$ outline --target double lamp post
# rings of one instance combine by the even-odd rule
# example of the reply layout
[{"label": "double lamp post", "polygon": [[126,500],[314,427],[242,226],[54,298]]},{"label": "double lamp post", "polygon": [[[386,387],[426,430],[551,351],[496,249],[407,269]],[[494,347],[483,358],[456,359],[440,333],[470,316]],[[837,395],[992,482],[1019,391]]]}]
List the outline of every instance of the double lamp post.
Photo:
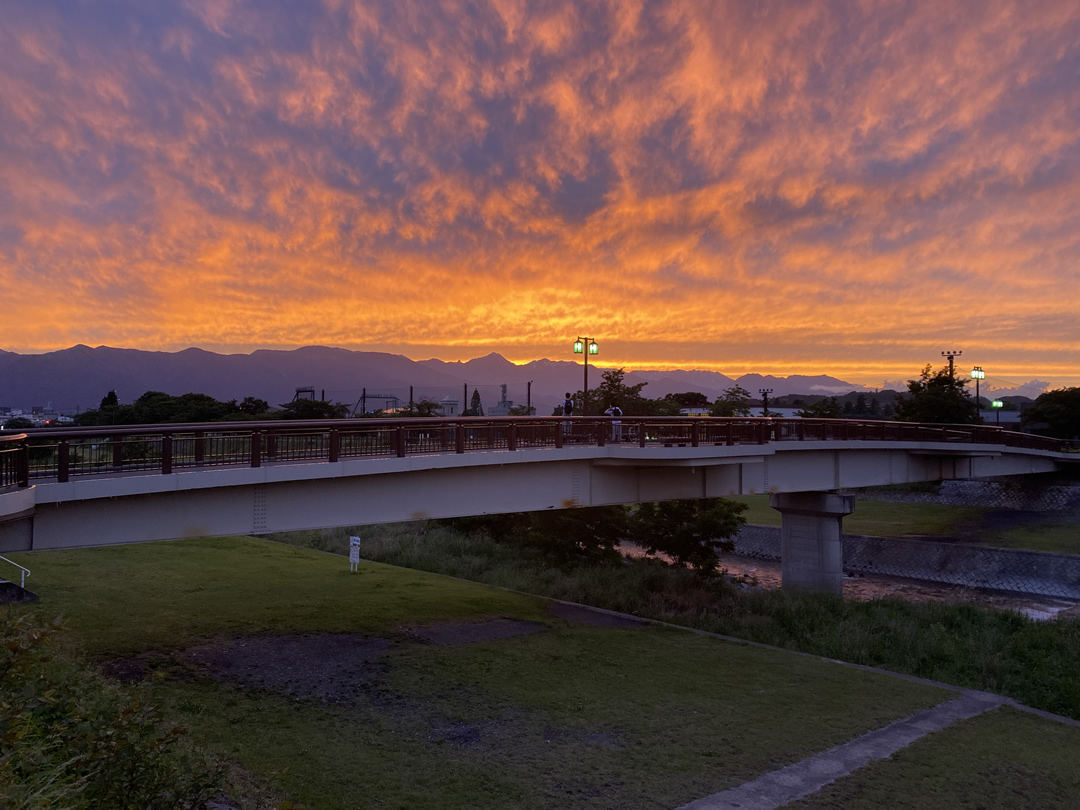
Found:
[{"label": "double lamp post", "polygon": [[588,417],[589,413],[588,361],[590,356],[596,356],[598,353],[598,345],[594,339],[590,337],[584,337],[578,336],[573,345],[573,350],[575,354],[582,354],[584,358],[583,415]]}]

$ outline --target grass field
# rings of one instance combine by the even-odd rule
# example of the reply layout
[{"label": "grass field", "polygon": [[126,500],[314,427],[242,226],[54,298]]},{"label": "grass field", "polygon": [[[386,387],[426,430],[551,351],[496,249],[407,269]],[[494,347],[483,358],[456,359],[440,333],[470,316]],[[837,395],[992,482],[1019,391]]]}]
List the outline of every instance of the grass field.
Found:
[{"label": "grass field", "polygon": [[[915,535],[949,536],[955,533],[958,527],[979,518],[986,511],[980,508],[917,503],[899,503],[871,500],[860,496],[856,501],[854,513],[844,518],[844,531],[848,533],[885,537],[901,537]],[[769,495],[734,496],[732,500],[747,504],[747,510],[744,514],[748,524],[780,527],[781,523],[781,514],[769,506]]]},{"label": "grass field", "polygon": [[[96,660],[138,664],[172,715],[190,724],[195,742],[241,765],[255,780],[313,808],[671,807],[734,785],[947,698],[948,692],[818,660],[656,627],[600,628],[554,618],[543,600],[447,578],[368,562],[354,575],[343,558],[246,537],[11,555],[31,568],[41,603],[30,610],[65,616],[71,641]],[[356,677],[365,680],[354,701],[340,704],[244,684],[192,665],[182,652],[187,647],[285,635],[352,633],[386,640],[386,652]],[[541,632],[494,641],[446,646],[421,642],[408,631],[416,626],[493,617],[539,623]]]},{"label": "grass field", "polygon": [[1012,810],[1016,808],[1038,808],[1042,810],[1073,810],[1080,805],[1080,729],[1061,725],[1049,727],[1037,717],[1005,707],[960,723],[916,742],[887,760],[875,762],[835,782],[810,797],[787,806],[801,810],[877,810],[885,807],[900,810],[922,810],[926,808],[981,808],[985,810]]},{"label": "grass field", "polygon": [[[542,599],[412,570],[364,562],[360,573],[350,573],[344,558],[247,537],[12,555],[32,569],[43,618],[64,613],[71,641],[97,661],[136,663],[172,716],[190,725],[194,741],[238,764],[256,783],[311,808],[669,808],[730,787],[951,697],[946,691],[823,661],[653,626],[608,629],[554,618]],[[337,704],[217,676],[185,659],[185,648],[287,636],[343,633],[387,640],[387,651],[358,676],[364,681],[353,700]],[[1053,757],[1044,760],[1044,739],[1075,752],[1080,732],[1036,718],[1037,733],[1008,742],[1022,753],[1040,801],[1076,795]],[[424,643],[409,631],[419,626],[492,618],[536,622],[541,632],[486,642],[446,646]],[[934,755],[940,768],[966,765],[968,753],[947,749]],[[943,783],[938,797],[959,808],[967,785]],[[308,678],[339,677],[308,660]],[[906,780],[918,770],[902,770],[895,779]]]},{"label": "grass field", "polygon": [[[854,513],[844,518],[843,529],[845,533],[881,537],[938,537],[959,538],[965,543],[983,546],[1080,555],[1080,513],[1049,513],[1025,516],[1026,524],[995,527],[992,510],[979,507],[953,506],[929,503],[899,503],[874,500],[870,497],[857,497]],[[777,527],[781,525],[781,514],[769,506],[769,495],[750,495],[731,498],[748,506],[744,515],[748,524]]]},{"label": "grass field", "polygon": [[1067,554],[1080,554],[1080,514],[1074,513],[1033,525],[1020,526],[997,530],[991,530],[983,539],[981,544],[1001,548],[1009,548]]}]

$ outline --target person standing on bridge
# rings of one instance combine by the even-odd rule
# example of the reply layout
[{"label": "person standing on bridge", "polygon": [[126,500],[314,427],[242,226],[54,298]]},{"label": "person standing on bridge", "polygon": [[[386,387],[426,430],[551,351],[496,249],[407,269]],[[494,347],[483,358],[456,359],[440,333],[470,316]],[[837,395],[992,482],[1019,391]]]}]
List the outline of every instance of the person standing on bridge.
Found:
[{"label": "person standing on bridge", "polygon": [[[568,417],[573,415],[575,404],[569,391],[565,393],[565,398],[562,404],[563,416]],[[569,436],[571,432],[571,422],[568,418],[563,424],[564,435]]]},{"label": "person standing on bridge", "polygon": [[622,433],[621,420],[622,412],[616,401],[614,402],[604,411],[606,415],[612,418],[611,427],[611,442],[622,442]]}]

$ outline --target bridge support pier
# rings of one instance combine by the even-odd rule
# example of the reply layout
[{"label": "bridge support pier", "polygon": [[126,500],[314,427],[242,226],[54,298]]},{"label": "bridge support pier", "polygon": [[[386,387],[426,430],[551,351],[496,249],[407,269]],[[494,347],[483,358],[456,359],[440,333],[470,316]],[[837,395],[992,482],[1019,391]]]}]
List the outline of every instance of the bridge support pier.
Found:
[{"label": "bridge support pier", "polygon": [[842,595],[843,559],[841,534],[842,518],[854,511],[855,495],[824,492],[796,492],[770,495],[770,505],[782,513],[781,544],[782,562],[782,588],[789,590],[799,590]]}]

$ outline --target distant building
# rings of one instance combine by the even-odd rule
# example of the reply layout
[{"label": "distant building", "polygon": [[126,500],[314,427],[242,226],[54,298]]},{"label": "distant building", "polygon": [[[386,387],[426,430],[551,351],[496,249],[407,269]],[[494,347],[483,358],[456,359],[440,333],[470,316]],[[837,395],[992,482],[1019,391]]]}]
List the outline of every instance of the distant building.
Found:
[{"label": "distant building", "polygon": [[709,407],[680,408],[680,415],[694,417],[706,417],[710,415]]},{"label": "distant building", "polygon": [[507,400],[507,384],[501,384],[501,398],[499,402],[492,406],[488,411],[488,416],[507,416],[514,403],[511,401]]},{"label": "distant building", "polygon": [[442,416],[448,417],[458,415],[460,414],[459,401],[448,395],[438,402]]}]

